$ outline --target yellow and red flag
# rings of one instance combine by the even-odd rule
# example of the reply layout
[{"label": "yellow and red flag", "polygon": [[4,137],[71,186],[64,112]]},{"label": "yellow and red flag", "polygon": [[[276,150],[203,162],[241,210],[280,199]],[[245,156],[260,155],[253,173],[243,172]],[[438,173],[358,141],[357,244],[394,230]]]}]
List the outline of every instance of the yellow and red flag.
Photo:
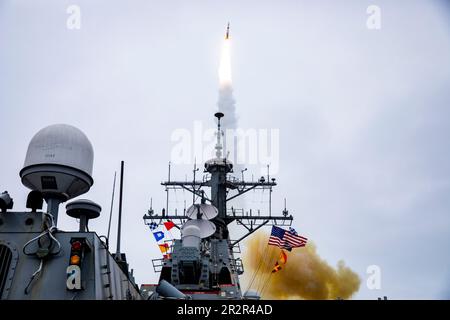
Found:
[{"label": "yellow and red flag", "polygon": [[279,260],[282,264],[286,264],[287,260],[287,254],[282,250],[281,249]]},{"label": "yellow and red flag", "polygon": [[277,261],[276,263],[273,269],[272,268],[272,273],[275,273],[281,270],[282,268]]},{"label": "yellow and red flag", "polygon": [[169,248],[169,246],[166,242],[165,244],[160,244],[158,245],[162,253],[164,253],[168,252]]}]

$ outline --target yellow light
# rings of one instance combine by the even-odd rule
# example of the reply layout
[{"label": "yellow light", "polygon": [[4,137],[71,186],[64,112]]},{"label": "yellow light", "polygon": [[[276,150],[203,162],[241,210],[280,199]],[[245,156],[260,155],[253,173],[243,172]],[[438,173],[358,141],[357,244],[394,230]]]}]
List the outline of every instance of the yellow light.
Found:
[{"label": "yellow light", "polygon": [[231,73],[231,40],[229,39],[225,39],[222,49],[221,56],[218,73],[219,73],[219,82],[221,87],[227,86],[231,85],[232,80]]},{"label": "yellow light", "polygon": [[80,258],[78,255],[75,255],[71,256],[70,260],[70,264],[73,265],[77,265],[79,264],[81,259]]}]

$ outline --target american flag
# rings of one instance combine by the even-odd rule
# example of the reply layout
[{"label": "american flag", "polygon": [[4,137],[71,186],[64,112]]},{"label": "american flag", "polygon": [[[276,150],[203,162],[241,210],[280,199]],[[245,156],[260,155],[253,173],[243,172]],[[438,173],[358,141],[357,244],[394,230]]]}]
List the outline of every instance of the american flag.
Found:
[{"label": "american flag", "polygon": [[307,238],[297,235],[296,232],[288,231],[276,226],[273,226],[270,238],[268,244],[280,247],[281,249],[285,249],[290,251],[293,248],[300,247],[304,247],[307,242]]}]

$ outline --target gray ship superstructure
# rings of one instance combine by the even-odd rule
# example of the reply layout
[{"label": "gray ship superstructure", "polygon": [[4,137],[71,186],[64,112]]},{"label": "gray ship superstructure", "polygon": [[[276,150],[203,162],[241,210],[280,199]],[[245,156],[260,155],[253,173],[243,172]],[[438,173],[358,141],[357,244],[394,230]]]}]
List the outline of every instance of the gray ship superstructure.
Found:
[{"label": "gray ship superstructure", "polygon": [[[171,181],[169,167],[169,180],[162,183],[168,193],[171,190],[186,190],[192,193],[199,201],[184,211],[183,215],[169,214],[167,209],[156,215],[152,208],[143,218],[146,224],[151,225],[161,224],[165,221],[177,222],[177,226],[181,231],[181,239],[173,240],[170,245],[172,252],[161,259],[152,260],[156,272],[160,272],[160,280],[158,285],[144,285],[140,288],[151,299],[169,298],[186,299],[259,299],[259,294],[252,291],[244,292],[240,284],[239,277],[244,271],[241,259],[236,255],[240,253],[239,242],[263,226],[274,225],[290,226],[293,218],[285,209],[280,216],[272,215],[270,208],[268,214],[253,214],[251,210],[247,212],[228,206],[230,201],[252,190],[269,190],[269,197],[276,183],[274,178],[262,177],[257,181],[247,181],[237,179],[231,175],[233,171],[233,164],[224,156],[221,138],[223,134],[220,122],[224,114],[219,112],[215,114],[217,118],[217,130],[216,157],[204,163],[204,176],[202,180],[195,180],[195,167],[193,181]],[[244,227],[246,232],[241,238],[233,241],[230,236],[229,225],[234,221],[239,225]],[[206,187],[210,189],[209,198],[205,191]]]},{"label": "gray ship superstructure", "polygon": [[[78,129],[68,125],[52,125],[41,130],[32,139],[29,145],[24,166],[20,173],[23,184],[32,190],[28,196],[26,206],[29,210],[22,212],[12,211],[13,201],[7,192],[0,193],[0,299],[30,300],[35,299],[74,299],[87,300],[110,299],[142,299],[141,295],[128,268],[125,255],[118,250],[114,255],[109,252],[108,238],[101,237],[88,229],[88,221],[100,215],[101,207],[92,201],[84,199],[73,200],[66,205],[66,213],[80,222],[79,230],[74,232],[65,232],[57,228],[58,215],[62,203],[86,193],[92,185],[93,148],[87,137]],[[46,211],[42,210],[44,199],[47,204]]]},{"label": "gray ship superstructure", "polygon": [[[204,177],[197,181],[195,175],[199,168],[195,168],[193,181],[174,181],[170,178],[162,184],[168,193],[174,190],[187,190],[193,194],[193,204],[179,216],[176,211],[170,215],[167,203],[161,214],[155,214],[152,208],[144,217],[145,224],[159,225],[169,221],[181,230],[181,238],[170,241],[170,252],[161,259],[153,260],[154,271],[160,272],[159,284],[137,286],[124,254],[120,249],[124,163],[121,163],[118,228],[116,252],[111,253],[109,242],[110,227],[107,236],[99,236],[89,229],[89,220],[97,218],[101,212],[101,206],[90,200],[77,198],[89,191],[94,182],[92,177],[93,149],[89,139],[78,129],[68,125],[54,125],[44,128],[34,136],[29,144],[23,168],[20,172],[22,184],[30,189],[26,203],[27,210],[22,212],[12,211],[14,203],[8,192],[0,193],[0,299],[32,300],[55,299],[96,300],[171,299],[259,299],[259,293],[252,291],[244,292],[239,280],[244,271],[244,267],[239,257],[241,241],[262,227],[272,225],[290,226],[293,219],[286,209],[279,215],[272,215],[270,206],[267,214],[234,208],[229,205],[230,201],[252,190],[268,190],[269,200],[276,181],[268,175],[255,181],[240,180],[232,176],[234,165],[223,155],[221,121],[224,115],[220,112],[215,114],[218,126],[215,157],[204,164]],[[79,231],[63,231],[58,228],[58,213],[65,202],[65,214],[79,220]],[[235,241],[230,235],[229,225],[233,222],[245,229],[245,234]],[[113,190],[110,214],[110,224],[114,199]],[[42,211],[44,200],[47,205]]]}]

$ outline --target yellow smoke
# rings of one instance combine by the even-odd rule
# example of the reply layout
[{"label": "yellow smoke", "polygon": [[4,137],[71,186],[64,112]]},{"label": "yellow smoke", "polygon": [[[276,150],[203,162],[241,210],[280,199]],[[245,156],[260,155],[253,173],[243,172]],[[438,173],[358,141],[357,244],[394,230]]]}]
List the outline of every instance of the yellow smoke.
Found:
[{"label": "yellow smoke", "polygon": [[280,255],[280,248],[267,245],[269,234],[261,231],[251,237],[246,243],[246,248],[243,257],[245,271],[243,279],[243,289],[247,289],[250,282],[250,289],[257,290],[263,299],[335,299],[339,298],[348,299],[360,289],[360,277],[342,261],[338,262],[337,269],[331,266],[317,254],[315,245],[310,242],[304,248],[296,248],[287,253],[287,262],[284,266],[281,262],[282,269],[276,273],[270,273]]},{"label": "yellow smoke", "polygon": [[219,77],[219,82],[221,87],[223,87],[230,86],[232,82],[231,73],[231,41],[228,37],[228,39],[225,39],[222,48],[221,57],[218,71]]}]

